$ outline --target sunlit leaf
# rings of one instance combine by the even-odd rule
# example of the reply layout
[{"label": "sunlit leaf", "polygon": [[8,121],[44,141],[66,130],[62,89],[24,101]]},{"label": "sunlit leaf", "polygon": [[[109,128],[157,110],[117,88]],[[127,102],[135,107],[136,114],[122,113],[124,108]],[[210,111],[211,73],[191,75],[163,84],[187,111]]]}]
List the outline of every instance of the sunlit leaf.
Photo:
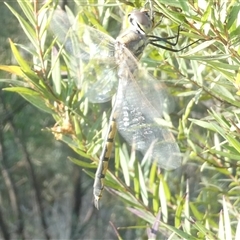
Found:
[{"label": "sunlit leaf", "polygon": [[8,88],[4,88],[5,91],[14,92],[18,93],[19,94],[29,102],[36,107],[45,112],[52,114],[55,112],[45,104],[47,103],[43,100],[43,99],[41,95],[35,91],[32,90],[27,88],[21,87],[12,87]]}]

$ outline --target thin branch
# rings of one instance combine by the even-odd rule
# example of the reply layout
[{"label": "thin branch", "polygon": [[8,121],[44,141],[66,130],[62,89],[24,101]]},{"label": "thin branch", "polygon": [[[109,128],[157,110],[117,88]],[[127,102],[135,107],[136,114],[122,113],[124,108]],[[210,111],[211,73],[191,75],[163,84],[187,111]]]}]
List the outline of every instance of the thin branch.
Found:
[{"label": "thin branch", "polygon": [[[2,176],[4,180],[7,187],[12,208],[17,220],[17,232],[21,239],[25,239],[24,234],[24,224],[23,215],[20,206],[20,200],[15,183],[12,178],[7,165],[8,161],[8,157],[7,150],[5,146],[5,136],[3,130],[3,125],[4,124],[0,123],[0,142],[1,156],[0,167],[2,174]],[[2,101],[3,105],[3,108],[5,113],[7,112],[5,107],[6,107],[4,103],[4,99],[2,95],[2,92],[0,92],[0,97]],[[4,226],[4,223],[2,218],[1,224],[3,224],[4,230],[2,231],[8,231],[6,226]]]},{"label": "thin branch", "polygon": [[[24,137],[22,137],[21,132],[15,125],[14,120],[13,122],[14,115],[9,115],[8,113],[8,123],[11,127],[15,136],[16,136],[16,142],[18,146],[21,150],[26,161],[30,177],[31,177],[33,186],[35,192],[36,200],[42,225],[42,226],[44,230],[44,234],[46,239],[50,239],[50,237],[48,233],[48,226],[44,216],[44,210],[41,196],[40,187],[39,187],[35,172],[30,155],[28,151],[26,146]],[[2,95],[0,95],[5,111],[6,112],[7,112],[7,108],[6,104]]]},{"label": "thin branch", "polygon": [[7,229],[7,226],[4,220],[5,219],[2,214],[1,209],[0,207],[0,228],[1,228],[4,239],[5,240],[9,240],[11,239],[10,234]]}]

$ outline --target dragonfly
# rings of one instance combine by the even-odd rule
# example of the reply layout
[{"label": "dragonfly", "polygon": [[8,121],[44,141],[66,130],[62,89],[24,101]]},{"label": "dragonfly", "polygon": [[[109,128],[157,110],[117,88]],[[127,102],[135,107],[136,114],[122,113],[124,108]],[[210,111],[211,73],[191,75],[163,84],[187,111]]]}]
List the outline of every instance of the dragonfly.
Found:
[{"label": "dragonfly", "polygon": [[152,15],[149,10],[146,9],[134,10],[128,15],[129,27],[115,39],[91,26],[81,24],[77,21],[70,23],[70,17],[64,12],[59,13],[53,15],[53,32],[64,47],[71,54],[71,71],[75,77],[76,85],[85,92],[85,96],[93,103],[102,103],[111,100],[115,93],[115,96],[109,121],[108,131],[107,132],[95,177],[93,189],[94,201],[95,206],[99,209],[99,203],[104,187],[104,179],[106,175],[116,133],[118,131],[128,143],[143,154],[148,156],[151,160],[156,162],[158,166],[167,170],[172,170],[178,168],[181,164],[182,156],[178,145],[172,133],[166,126],[159,124],[159,120],[163,119],[164,112],[168,112],[169,108],[173,103],[173,99],[168,93],[165,85],[153,77],[140,65],[139,60],[146,46],[150,44],[169,50],[169,48],[158,44],[159,40],[170,44],[172,43],[168,41],[174,37],[164,38],[160,38],[150,34],[154,26],[154,21]]}]

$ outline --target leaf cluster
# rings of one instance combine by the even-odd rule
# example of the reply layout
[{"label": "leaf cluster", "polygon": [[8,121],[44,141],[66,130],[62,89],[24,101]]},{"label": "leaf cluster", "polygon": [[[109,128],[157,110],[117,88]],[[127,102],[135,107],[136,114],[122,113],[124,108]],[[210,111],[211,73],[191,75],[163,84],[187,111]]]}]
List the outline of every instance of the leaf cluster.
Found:
[{"label": "leaf cluster", "polygon": [[[239,123],[240,49],[239,45],[240,17],[239,13],[240,5],[237,1],[212,0],[184,1],[156,1],[146,1],[154,11],[156,27],[152,33],[156,36],[174,36],[179,25],[181,25],[181,36],[176,48],[181,48],[196,40],[198,42],[179,54],[149,46],[142,57],[142,63],[156,78],[166,83],[172,95],[176,97],[176,109],[169,119],[175,127],[177,134],[177,140],[183,154],[183,167],[173,172],[160,172],[155,164],[150,164],[146,157],[140,162],[141,157],[133,151],[129,154],[129,149],[119,136],[115,141],[114,165],[106,176],[106,188],[124,202],[129,211],[151,225],[151,231],[147,232],[148,238],[157,238],[157,232],[161,231],[161,237],[166,236],[171,239],[238,239],[240,235],[239,208],[239,174],[240,146],[239,137],[240,127]],[[10,85],[5,91],[16,92],[39,109],[52,115],[57,124],[48,129],[58,139],[70,146],[79,156],[78,160],[70,156],[71,161],[81,166],[88,175],[95,177],[90,169],[96,167],[110,111],[110,104],[91,104],[77,87],[70,73],[71,57],[61,44],[56,47],[56,40],[49,29],[55,5],[50,1],[40,6],[29,1],[18,1],[25,18],[8,5],[9,9],[16,17],[29,40],[30,46],[15,44],[9,39],[12,52],[18,64],[17,66],[0,66],[0,69],[15,75],[16,79],[0,79]],[[117,3],[110,1],[90,1],[76,3],[80,23],[90,25],[103,32],[117,35],[115,26],[120,30],[122,24],[124,29],[128,22],[120,20],[135,7],[144,6],[145,1],[121,1]],[[26,60],[21,54],[19,49],[26,51],[31,55],[31,60]],[[69,27],[62,22],[62,28]],[[119,239],[121,234],[116,229]]]}]

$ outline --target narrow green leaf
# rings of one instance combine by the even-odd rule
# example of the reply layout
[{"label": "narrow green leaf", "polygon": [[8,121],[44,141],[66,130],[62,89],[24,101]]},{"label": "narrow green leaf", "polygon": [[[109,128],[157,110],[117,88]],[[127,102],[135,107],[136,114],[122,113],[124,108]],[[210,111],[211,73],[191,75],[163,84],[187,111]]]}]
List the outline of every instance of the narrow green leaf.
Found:
[{"label": "narrow green leaf", "polygon": [[82,134],[82,132],[78,117],[77,116],[73,116],[74,128],[77,139],[81,142],[83,137]]},{"label": "narrow green leaf", "polygon": [[216,130],[213,124],[214,123],[209,123],[205,121],[193,119],[189,118],[189,121],[193,122],[193,123],[198,125],[199,126],[205,128],[203,129],[208,129],[212,131],[215,131]]},{"label": "narrow green leaf", "polygon": [[[195,237],[188,234],[170,225],[163,223],[165,222],[160,222],[160,227],[158,228],[165,228],[179,236],[181,239],[190,240],[196,240],[199,238],[195,238]],[[137,216],[150,223],[150,224],[154,224],[155,220],[154,214],[153,216],[152,214],[140,209],[127,208],[128,210]]]},{"label": "narrow green leaf", "polygon": [[[127,156],[127,150],[126,147],[122,147],[121,149],[121,146],[118,150],[119,152],[120,164],[122,171],[122,172],[126,185],[130,186],[130,175],[129,171],[128,162],[129,156]],[[115,151],[115,157],[116,155],[117,151],[116,153]],[[118,140],[117,142],[119,142]],[[126,151],[124,151],[125,149]]]},{"label": "narrow green leaf", "polygon": [[44,51],[46,43],[47,35],[48,25],[48,21],[51,21],[48,18],[49,9],[45,8],[47,9],[42,8],[39,12],[38,17],[38,21],[39,29],[36,30],[38,30],[40,45],[42,51]]},{"label": "narrow green leaf", "polygon": [[206,239],[217,239],[217,236],[216,236],[204,226],[199,222],[201,221],[192,221],[192,226],[198,230],[203,236],[205,236]]},{"label": "narrow green leaf", "polygon": [[31,72],[31,69],[27,63],[21,56],[19,52],[13,42],[9,39],[10,44],[11,48],[12,51],[16,60],[21,67],[24,71],[28,71]]},{"label": "narrow green leaf", "polygon": [[2,70],[8,72],[8,73],[16,75],[20,77],[24,77],[24,74],[19,66],[15,66],[11,65],[13,66],[5,65],[0,65],[0,70]]},{"label": "narrow green leaf", "polygon": [[[215,87],[211,89],[211,92],[216,96],[229,103],[230,104],[234,105],[232,106],[240,107],[240,105],[239,101],[235,100],[235,99],[231,93],[225,89],[224,88],[224,87],[215,86]],[[226,94],[226,95],[224,94],[225,92]]]},{"label": "narrow green leaf", "polygon": [[25,82],[17,80],[9,79],[0,79],[0,82],[6,83],[14,86],[25,87],[29,87]]},{"label": "narrow green leaf", "polygon": [[[121,149],[118,139],[117,142],[115,137],[115,146],[114,150],[115,154],[114,162],[115,166],[115,173],[116,177],[119,177],[121,172],[120,165],[120,149]],[[130,186],[130,182],[127,182],[126,178],[125,180],[125,173],[123,170],[122,172],[124,176],[125,184],[129,186]]]},{"label": "narrow green leaf", "polygon": [[[115,189],[111,189],[110,192],[115,194],[116,195],[123,201],[127,204],[129,205],[138,207],[141,206],[139,202],[139,200],[128,192],[124,191],[125,190],[120,191],[122,189],[119,189],[119,191],[113,190]],[[116,188],[116,183],[115,186]]]},{"label": "narrow green leaf", "polygon": [[79,166],[80,166],[84,168],[92,168],[96,169],[96,165],[95,165],[91,163],[89,163],[85,161],[77,159],[72,157],[68,157],[70,161]]},{"label": "narrow green leaf", "polygon": [[67,135],[62,135],[61,141],[63,141],[65,143],[80,156],[87,159],[92,159],[90,155],[86,153],[83,145],[79,145],[78,143],[80,143],[71,137]]},{"label": "narrow green leaf", "polygon": [[27,21],[26,21],[12,8],[8,5],[8,6],[11,11],[15,16],[18,20],[22,28],[26,35],[33,45],[35,49],[39,49],[38,48],[37,42],[38,43],[35,30],[29,25]]},{"label": "narrow green leaf", "polygon": [[229,121],[228,121],[222,116],[218,113],[212,109],[211,108],[211,113],[210,113],[213,117],[223,128],[227,129],[231,128],[230,127]]},{"label": "narrow green leaf", "polygon": [[226,138],[233,147],[240,153],[240,144],[238,140],[233,137],[229,134],[227,134]]},{"label": "narrow green leaf", "polygon": [[189,13],[189,4],[185,1],[179,1],[179,3],[183,11],[187,14]]},{"label": "narrow green leaf", "polygon": [[157,182],[152,184],[151,187],[151,189],[153,197],[152,201],[153,209],[154,212],[157,212],[160,206],[159,195],[159,183],[160,183],[158,180]]},{"label": "narrow green leaf", "polygon": [[157,183],[155,182],[159,180],[156,179],[157,173],[157,166],[156,161],[154,161],[151,166],[149,177],[149,185],[151,188],[151,185]]},{"label": "narrow green leaf", "polygon": [[231,223],[230,218],[228,210],[227,203],[224,196],[223,197],[223,211],[224,223],[225,235],[225,239],[230,240],[232,240]]},{"label": "narrow green leaf", "polygon": [[[216,40],[210,40],[208,41],[204,41],[204,42],[199,44],[194,48],[190,50],[184,54],[183,54],[178,57],[182,57],[186,58],[188,56],[196,54],[194,53],[199,53],[201,51],[205,49],[216,42]],[[194,59],[194,56],[192,56],[188,59]]]},{"label": "narrow green leaf", "polygon": [[212,5],[206,1],[202,1],[201,6],[200,5],[201,9],[205,10],[204,11],[203,14],[201,18],[201,22],[205,23],[210,18],[212,9]]},{"label": "narrow green leaf", "polygon": [[220,211],[219,216],[218,231],[218,239],[223,240],[225,240],[225,232],[224,228],[223,215],[222,211]]},{"label": "narrow green leaf", "polygon": [[[193,60],[204,61],[211,62],[209,61],[214,61],[223,60],[228,58],[232,55],[228,54],[223,54],[207,55],[193,55],[189,54],[189,53],[188,51],[186,56],[185,54],[183,55],[178,56],[181,57],[185,59]],[[232,68],[231,65],[230,68]],[[233,68],[235,68],[234,66]]]},{"label": "narrow green leaf", "polygon": [[32,26],[36,26],[36,25],[35,19],[33,13],[34,12],[33,7],[30,1],[17,1],[19,5],[23,11],[26,17],[31,24]]},{"label": "narrow green leaf", "polygon": [[144,178],[142,170],[140,164],[138,163],[139,182],[141,187],[140,188],[142,201],[144,202],[145,206],[148,206],[148,196],[147,187],[145,182],[145,178]]},{"label": "narrow green leaf", "polygon": [[228,13],[226,28],[229,29],[231,28],[233,24],[238,18],[240,10],[240,6],[238,5],[234,5],[236,6],[232,6],[232,7],[229,14]]},{"label": "narrow green leaf", "polygon": [[135,215],[143,219],[151,224],[154,224],[155,220],[155,216],[150,212],[149,211],[145,211],[142,209],[137,209],[128,207],[127,209]]},{"label": "narrow green leaf", "polygon": [[180,203],[179,203],[175,212],[174,225],[174,226],[178,228],[179,227],[181,226],[181,218],[184,208],[185,198],[181,198]]},{"label": "narrow green leaf", "polygon": [[240,219],[238,219],[237,226],[236,230],[235,239],[236,240],[240,239]]},{"label": "narrow green leaf", "polygon": [[209,149],[210,152],[214,154],[219,155],[223,157],[226,157],[232,160],[235,160],[240,161],[240,155],[234,154],[230,152],[231,153],[216,150],[214,149]]},{"label": "narrow green leaf", "polygon": [[[158,6],[160,12],[165,16],[172,20],[176,23],[180,24],[184,22],[184,15],[180,13],[175,12],[177,11],[172,11],[165,7],[164,6],[162,3],[156,1],[156,3]],[[180,7],[180,5],[178,1],[166,1],[167,3],[165,4],[170,5]]]},{"label": "narrow green leaf", "polygon": [[189,186],[189,182],[187,179],[186,186],[186,192],[187,194],[185,195],[184,210],[185,217],[184,222],[184,230],[188,233],[190,234],[191,232],[191,225],[188,219],[190,219],[190,210],[189,201],[189,197],[191,194]]},{"label": "narrow green leaf", "polygon": [[134,175],[133,173],[134,177],[134,192],[136,197],[139,198],[140,198],[140,188],[141,188],[139,180],[139,172],[138,163],[136,160],[134,163]]},{"label": "narrow green leaf", "polygon": [[[235,64],[237,65],[226,63],[217,61],[212,61],[211,58],[209,62],[208,60],[208,64],[216,68],[217,69],[230,70],[234,71],[238,71],[239,69],[239,65]],[[229,55],[228,57],[230,57]],[[224,58],[224,55],[223,56]]]},{"label": "narrow green leaf", "polygon": [[160,180],[159,189],[159,198],[161,205],[162,218],[165,223],[169,222],[168,221],[168,215],[167,198],[165,192],[166,183],[165,185],[164,180],[162,176],[161,176]]},{"label": "narrow green leaf", "polygon": [[41,95],[35,91],[32,90],[27,88],[21,87],[12,87],[8,88],[4,88],[5,91],[14,92],[18,93],[19,94],[29,102],[36,107],[41,110],[48,113],[53,114],[54,112],[53,110],[48,107],[47,107],[46,103],[43,99]]},{"label": "narrow green leaf", "polygon": [[166,0],[162,0],[157,2],[160,6],[160,1],[163,5],[164,4],[175,7],[180,8],[181,6],[181,4],[179,0],[170,0],[172,1]]},{"label": "narrow green leaf", "polygon": [[59,95],[61,94],[61,76],[60,63],[60,59],[57,57],[58,53],[55,47],[53,47],[51,57],[51,62],[54,63],[54,66],[52,66],[52,76],[53,84],[55,92]]},{"label": "narrow green leaf", "polygon": [[103,28],[101,24],[98,24],[100,23],[96,20],[95,16],[93,16],[91,12],[87,11],[84,11],[84,13],[86,16],[88,20],[94,27],[103,32],[107,34],[109,33],[106,31],[107,30]]},{"label": "narrow green leaf", "polygon": [[191,211],[192,215],[193,213],[194,218],[198,220],[199,221],[200,221],[204,218],[204,214],[203,213],[199,211],[198,207],[195,206],[195,203],[191,202],[189,204]]}]

